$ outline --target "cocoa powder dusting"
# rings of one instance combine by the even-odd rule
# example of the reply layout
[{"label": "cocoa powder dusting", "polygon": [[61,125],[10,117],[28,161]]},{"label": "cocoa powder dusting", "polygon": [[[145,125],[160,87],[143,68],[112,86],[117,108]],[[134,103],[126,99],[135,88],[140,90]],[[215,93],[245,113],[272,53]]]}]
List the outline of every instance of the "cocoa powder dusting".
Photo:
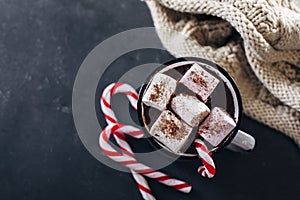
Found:
[{"label": "cocoa powder dusting", "polygon": [[166,120],[163,122],[165,122],[163,126],[161,128],[164,133],[168,135],[175,136],[177,131],[178,130],[179,130],[178,126],[174,123],[174,120]]},{"label": "cocoa powder dusting", "polygon": [[160,84],[158,83],[153,86],[154,92],[155,93],[150,94],[150,100],[153,101],[157,101],[162,95],[164,91],[163,90],[164,86],[163,88],[160,82]]},{"label": "cocoa powder dusting", "polygon": [[184,128],[182,128],[178,127],[178,126],[173,119],[171,119],[163,118],[160,125],[161,125],[161,130],[165,133],[166,137],[169,137],[177,140],[181,140],[184,136],[184,130],[180,130]]},{"label": "cocoa powder dusting", "polygon": [[198,133],[198,134],[202,135],[200,134],[207,134],[209,132],[209,128],[208,124],[204,124],[206,125],[203,125],[199,128]]},{"label": "cocoa powder dusting", "polygon": [[207,88],[207,84],[206,80],[205,80],[198,74],[194,71],[192,71],[191,74],[193,76],[192,79],[193,82],[201,85],[202,87]]}]

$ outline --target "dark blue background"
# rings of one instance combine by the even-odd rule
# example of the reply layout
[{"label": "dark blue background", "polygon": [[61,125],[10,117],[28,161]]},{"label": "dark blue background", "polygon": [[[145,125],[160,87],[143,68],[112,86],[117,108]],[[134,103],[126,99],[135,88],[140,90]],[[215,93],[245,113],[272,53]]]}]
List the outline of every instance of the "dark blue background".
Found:
[{"label": "dark blue background", "polygon": [[[0,0],[0,169],[0,199],[128,199],[141,199],[140,195],[134,182],[129,174],[113,170],[103,165],[91,156],[83,146],[75,130],[71,110],[72,87],[78,69],[87,54],[98,44],[110,36],[125,30],[138,27],[153,26],[149,12],[145,4],[137,0]],[[242,122],[242,129],[252,133],[256,137],[257,146],[254,152],[245,155],[224,150],[215,155],[218,175],[210,181],[197,175],[196,171],[199,160],[179,160],[163,170],[169,174],[188,181],[194,187],[191,194],[186,195],[152,181],[149,182],[155,196],[159,199],[293,199],[299,198],[300,162],[299,149],[293,141],[281,133],[271,129],[245,116]],[[133,66],[143,61],[154,61],[162,63],[170,59],[170,55],[156,51],[136,51],[121,58],[115,65],[128,64]]]}]

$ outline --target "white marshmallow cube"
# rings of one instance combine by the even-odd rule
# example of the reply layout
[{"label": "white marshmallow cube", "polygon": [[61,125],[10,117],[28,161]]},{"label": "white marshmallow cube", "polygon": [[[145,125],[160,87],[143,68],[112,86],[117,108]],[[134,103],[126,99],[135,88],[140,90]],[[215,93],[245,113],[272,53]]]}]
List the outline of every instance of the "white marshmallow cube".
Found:
[{"label": "white marshmallow cube", "polygon": [[236,126],[236,124],[232,117],[225,111],[218,107],[216,107],[212,109],[210,114],[205,120],[199,127],[198,132],[205,140],[215,147],[219,145],[233,130]]},{"label": "white marshmallow cube", "polygon": [[168,103],[171,97],[171,96],[175,91],[177,83],[177,81],[169,76],[163,74],[157,73],[153,78],[148,88],[146,88],[146,91],[142,99],[142,102],[149,106],[153,107],[161,111],[165,110]]},{"label": "white marshmallow cube", "polygon": [[188,88],[198,95],[201,99],[202,101],[206,101],[211,94],[219,83],[219,80],[212,75],[201,67],[200,65],[195,63],[192,66],[184,75],[179,82],[183,84]]},{"label": "white marshmallow cube", "polygon": [[183,95],[182,93],[172,99],[171,106],[172,110],[184,121],[189,125],[193,127],[197,125],[209,114],[210,110],[207,106],[195,97],[184,94]]},{"label": "white marshmallow cube", "polygon": [[158,119],[157,119],[153,125],[150,130],[150,134],[160,142],[163,144],[172,151],[176,153],[180,152],[181,149],[185,146],[186,146],[186,142],[191,134],[192,130],[192,128],[186,124],[182,121],[181,121],[170,111],[167,110],[162,112]]}]

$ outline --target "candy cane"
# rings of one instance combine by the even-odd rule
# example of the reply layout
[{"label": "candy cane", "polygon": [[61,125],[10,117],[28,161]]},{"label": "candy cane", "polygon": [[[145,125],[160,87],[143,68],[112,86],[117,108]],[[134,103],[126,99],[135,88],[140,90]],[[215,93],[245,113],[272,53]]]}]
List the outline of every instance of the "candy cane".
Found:
[{"label": "candy cane", "polygon": [[155,170],[141,163],[137,162],[132,154],[130,149],[128,152],[127,147],[121,147],[122,154],[120,153],[113,148],[109,143],[109,139],[111,135],[116,135],[117,138],[123,142],[125,141],[122,135],[118,134],[121,133],[126,134],[136,138],[140,138],[144,135],[142,131],[134,127],[129,125],[115,124],[110,124],[104,129],[100,135],[99,140],[99,144],[103,152],[113,160],[120,163],[125,166],[129,168],[135,172],[140,173],[161,183],[174,188],[182,192],[187,193],[191,192],[191,186],[183,181],[172,178],[165,174],[161,172]]},{"label": "candy cane", "polygon": [[142,196],[145,200],[155,200],[155,198],[151,193],[151,191],[147,182],[144,177],[137,173],[133,171],[131,172]]},{"label": "candy cane", "polygon": [[[113,95],[119,93],[125,93],[131,104],[136,111],[137,107],[137,104],[138,96],[133,88],[129,85],[124,83],[119,82],[117,83],[113,83],[106,87],[103,92],[102,95],[100,103],[101,103],[101,107],[102,111],[107,123],[110,124],[117,123],[117,119],[115,115],[113,110],[112,110],[110,102]],[[136,183],[143,198],[151,200],[151,199],[155,199],[152,195],[148,184],[144,177],[137,173],[131,170],[131,173]],[[133,154],[130,147],[127,142],[123,142],[116,137],[115,138],[116,140],[120,146],[126,147],[127,151]]]},{"label": "candy cane", "polygon": [[[130,168],[130,167],[125,164],[135,164],[136,168],[136,171],[130,170],[133,176],[144,199],[154,199],[151,193],[151,191],[146,180],[139,173],[141,173],[162,183],[175,188],[180,191],[188,193],[191,189],[191,186],[181,181],[172,178],[160,172],[154,170],[144,165],[139,163],[134,159],[132,150],[127,142],[126,143],[125,137],[122,132],[115,132],[114,137],[119,145],[123,154],[127,161],[122,161],[122,158],[118,161],[119,158],[115,158],[115,160]],[[137,110],[137,103],[138,97],[134,89],[130,85],[123,83],[113,83],[108,86],[104,91],[102,95],[101,102],[101,107],[104,114],[106,120],[108,124],[114,124],[118,122],[110,104],[110,101],[113,95],[119,93],[125,93],[134,109]],[[138,128],[136,131],[136,133],[140,131]],[[106,152],[108,156],[110,152]],[[129,158],[126,154],[131,156]],[[139,135],[142,136],[143,134]]]},{"label": "candy cane", "polygon": [[115,115],[113,110],[112,110],[110,102],[113,95],[119,93],[123,93],[126,95],[134,109],[137,110],[137,106],[138,96],[135,90],[129,85],[124,83],[118,82],[117,83],[113,83],[106,87],[103,92],[102,95],[100,103],[101,103],[101,108],[105,118],[108,124],[115,123],[117,123],[117,119]]},{"label": "candy cane", "polygon": [[201,158],[203,165],[198,168],[198,173],[205,177],[210,178],[214,177],[216,171],[213,159],[212,159],[210,151],[209,151],[204,143],[204,142],[199,139],[196,139],[195,142],[195,146],[199,156]]}]

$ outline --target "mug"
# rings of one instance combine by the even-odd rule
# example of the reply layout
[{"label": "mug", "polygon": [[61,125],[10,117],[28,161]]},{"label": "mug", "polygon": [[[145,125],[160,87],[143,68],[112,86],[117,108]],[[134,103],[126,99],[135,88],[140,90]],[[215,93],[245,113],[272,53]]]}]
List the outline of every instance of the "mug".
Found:
[{"label": "mug", "polygon": [[[154,144],[162,147],[172,153],[182,156],[192,157],[197,155],[197,153],[191,145],[196,138],[199,138],[205,142],[212,153],[224,147],[228,148],[235,151],[250,151],[254,149],[255,143],[255,139],[250,135],[239,129],[242,116],[242,99],[238,88],[232,77],[221,67],[210,61],[201,58],[189,57],[185,57],[183,58],[178,58],[165,63],[160,66],[149,75],[144,84],[140,87],[137,109],[140,123],[151,136],[150,130],[156,122],[155,122],[162,114],[163,110],[168,110],[172,113],[184,123],[186,127],[192,130],[189,139],[188,144],[180,151],[176,151],[169,147],[152,135]],[[175,112],[170,105],[170,99],[165,108],[155,108],[146,104],[143,100],[147,90],[153,80],[153,77],[158,74],[162,74],[172,78],[172,80],[176,80],[176,87],[172,93],[170,98],[183,95],[189,95],[193,99],[197,98],[203,104],[212,111],[213,108],[215,113],[219,111],[226,113],[224,116],[229,115],[234,122],[234,126],[230,132],[217,144],[212,143],[209,138],[205,138],[204,135],[198,134],[202,124],[203,124],[210,114],[206,115],[195,127],[189,127],[179,115],[178,117],[178,112]],[[211,81],[210,85],[214,87],[212,91],[207,90],[206,93],[195,93],[192,86],[187,84],[183,80],[195,65],[200,66],[202,75],[207,75]],[[183,113],[183,115],[190,117],[188,113]],[[188,106],[195,106],[193,105],[185,105]],[[206,84],[205,80],[203,84]],[[198,80],[193,80],[194,82]]]}]

